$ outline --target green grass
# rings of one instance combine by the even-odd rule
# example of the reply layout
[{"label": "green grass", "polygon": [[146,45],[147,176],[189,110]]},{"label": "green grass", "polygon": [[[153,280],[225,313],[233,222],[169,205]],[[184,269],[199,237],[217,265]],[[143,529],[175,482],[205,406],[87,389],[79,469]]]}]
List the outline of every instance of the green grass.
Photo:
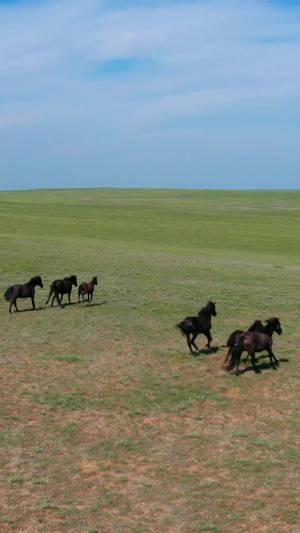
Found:
[{"label": "green grass", "polygon": [[[0,192],[0,216],[1,271],[0,286],[2,293],[13,283],[25,282],[38,273],[44,280],[44,289],[36,288],[37,312],[30,311],[30,300],[18,300],[21,312],[9,315],[7,301],[1,305],[0,454],[0,531],[57,532],[185,532],[212,531],[240,533],[297,533],[299,436],[299,300],[300,191],[211,191],[103,189]],[[280,362],[278,370],[271,370],[268,358],[260,358],[261,375],[255,375],[249,364],[240,366],[243,371],[239,378],[222,370],[227,337],[233,329],[248,327],[254,319],[280,316],[284,335],[274,337],[274,351]],[[175,324],[187,314],[195,314],[208,299],[217,300],[217,317],[212,320],[213,350],[192,357]],[[51,280],[77,273],[79,283],[99,275],[92,305],[45,306]],[[204,349],[205,339],[199,336],[199,347]],[[77,302],[76,289],[71,300]]]}]

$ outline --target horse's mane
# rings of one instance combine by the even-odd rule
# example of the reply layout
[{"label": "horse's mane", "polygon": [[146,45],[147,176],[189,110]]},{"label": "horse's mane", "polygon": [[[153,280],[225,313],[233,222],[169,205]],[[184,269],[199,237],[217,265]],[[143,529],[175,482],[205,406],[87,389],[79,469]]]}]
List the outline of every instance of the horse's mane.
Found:
[{"label": "horse's mane", "polygon": [[203,312],[207,312],[209,308],[214,307],[214,302],[210,300],[209,300],[204,307],[201,308],[198,314],[198,315],[202,313]]},{"label": "horse's mane", "polygon": [[261,321],[261,320],[255,320],[248,330],[249,331],[254,331],[258,325],[262,325],[261,326],[263,329],[263,325]]}]

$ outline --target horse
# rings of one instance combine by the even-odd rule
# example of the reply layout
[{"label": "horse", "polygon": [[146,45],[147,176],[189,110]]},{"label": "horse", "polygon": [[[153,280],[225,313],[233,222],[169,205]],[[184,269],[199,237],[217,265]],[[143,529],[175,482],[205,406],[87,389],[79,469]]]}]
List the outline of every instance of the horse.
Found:
[{"label": "horse", "polygon": [[249,331],[242,333],[239,338],[237,343],[233,348],[231,355],[231,360],[226,370],[230,370],[236,366],[236,375],[239,375],[239,367],[241,355],[243,351],[247,351],[251,358],[251,362],[255,372],[259,372],[255,364],[257,361],[254,354],[260,352],[267,350],[269,356],[271,365],[274,369],[279,363],[272,350],[273,341],[272,336],[273,332],[275,332],[279,335],[283,334],[279,318],[273,317],[266,321],[266,325],[264,328],[264,333]]},{"label": "horse", "polygon": [[18,284],[12,286],[8,288],[4,294],[4,297],[6,301],[10,302],[9,312],[12,313],[11,309],[13,304],[17,312],[20,310],[17,307],[16,300],[19,298],[26,298],[30,297],[32,302],[32,307],[34,311],[35,307],[35,300],[34,302],[35,286],[39,286],[43,288],[42,280],[40,276],[32,277],[29,282],[22,285]]},{"label": "horse", "polygon": [[98,285],[97,276],[92,278],[92,281],[88,283],[86,282],[81,283],[78,288],[78,303],[80,303],[80,296],[82,296],[82,300],[84,303],[84,295],[87,294],[88,296],[88,302],[91,302],[93,298],[94,286]]},{"label": "horse", "polygon": [[[68,298],[69,304],[71,304],[70,297],[72,289],[72,285],[77,286],[77,279],[76,275],[69,276],[71,277],[66,277],[62,280],[56,280],[52,282],[48,299],[47,298],[46,305],[47,305],[49,301],[52,294],[54,294],[51,305],[52,307],[53,305],[55,298],[56,298],[59,305],[61,305],[64,294],[68,294]],[[59,293],[62,296],[59,299]]]},{"label": "horse", "polygon": [[[202,308],[200,310],[197,316],[188,316],[183,320],[175,326],[180,329],[182,333],[182,335],[186,337],[187,344],[192,354],[199,353],[199,349],[195,343],[195,340],[198,334],[204,334],[208,341],[206,346],[209,350],[212,339],[210,331],[212,326],[211,321],[211,317],[217,315],[215,306],[216,302],[208,301],[206,305]],[[196,349],[196,353],[192,349],[192,345]]]},{"label": "horse", "polygon": [[[245,331],[241,330],[234,330],[236,331],[232,332],[227,341],[226,346],[227,348],[228,346],[228,351],[225,359],[224,362],[225,364],[228,360],[230,355],[231,355],[233,347],[235,346],[240,336]],[[255,320],[252,325],[251,325],[247,331],[265,332],[264,331],[264,327],[261,321],[259,320]]]}]

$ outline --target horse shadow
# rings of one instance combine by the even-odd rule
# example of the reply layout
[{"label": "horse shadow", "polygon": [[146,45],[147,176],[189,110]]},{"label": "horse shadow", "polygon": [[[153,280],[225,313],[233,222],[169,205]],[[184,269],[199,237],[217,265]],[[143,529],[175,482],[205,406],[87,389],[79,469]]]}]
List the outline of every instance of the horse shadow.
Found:
[{"label": "horse shadow", "polygon": [[30,312],[41,311],[46,309],[48,308],[44,306],[42,307],[37,307],[34,309],[30,308],[22,309],[17,310],[19,311],[14,311],[13,314],[18,314],[26,312]]},{"label": "horse shadow", "polygon": [[[284,362],[282,363],[289,362],[291,361],[287,358],[281,358],[277,360],[280,362]],[[264,354],[260,355],[257,359],[259,360],[264,359],[268,357],[268,354]],[[265,364],[267,363],[262,363]]]},{"label": "horse shadow", "polygon": [[71,303],[65,302],[67,303],[64,303],[60,305],[56,306],[59,307],[62,309],[63,309],[69,306],[75,305],[78,303],[76,302],[69,302]]},{"label": "horse shadow", "polygon": [[211,346],[210,348],[206,348],[200,349],[198,353],[196,353],[192,354],[196,357],[198,357],[201,355],[208,355],[216,353],[220,350],[221,347],[219,346]]},{"label": "horse shadow", "polygon": [[68,306],[73,305],[79,305],[86,304],[85,307],[86,308],[98,306],[100,306],[107,303],[106,301],[100,302],[90,303],[86,301],[82,302],[82,301],[78,302],[73,302],[69,303],[67,302],[61,305],[61,307],[62,309]]},{"label": "horse shadow", "polygon": [[[262,360],[269,356],[267,355],[263,355],[257,358],[260,363],[259,365],[256,365],[256,371],[251,364],[238,372],[241,374],[244,374],[248,372],[253,372],[257,374],[261,374],[263,370],[267,370],[271,369],[276,370],[279,368],[279,365],[275,366],[271,366],[273,365],[268,361],[261,361]],[[277,360],[281,363],[289,362],[289,359],[283,358]]]},{"label": "horse shadow", "polygon": [[89,308],[97,306],[101,306],[107,303],[108,302],[105,301],[97,303],[93,303],[83,302],[86,303],[86,306],[84,307]]}]

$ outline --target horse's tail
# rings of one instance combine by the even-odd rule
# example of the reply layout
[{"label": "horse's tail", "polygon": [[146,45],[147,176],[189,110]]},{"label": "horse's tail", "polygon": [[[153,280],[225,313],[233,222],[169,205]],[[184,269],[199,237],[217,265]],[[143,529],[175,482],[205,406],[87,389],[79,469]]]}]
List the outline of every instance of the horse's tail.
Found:
[{"label": "horse's tail", "polygon": [[11,301],[12,294],[13,290],[13,287],[10,287],[5,291],[4,296],[5,300],[9,302],[10,301]]},{"label": "horse's tail", "polygon": [[80,296],[84,291],[84,285],[83,283],[79,285],[78,288],[78,296]]},{"label": "horse's tail", "polygon": [[175,325],[178,329],[180,329],[183,336],[187,336],[189,334],[194,333],[194,329],[193,324],[188,320],[186,319]]},{"label": "horse's tail", "polygon": [[51,286],[49,296],[46,302],[45,301],[45,305],[47,305],[49,301],[51,296],[53,293],[53,288],[51,284]]},{"label": "horse's tail", "polygon": [[234,330],[236,331],[232,332],[228,339],[226,343],[226,347],[231,347],[236,344],[237,341],[239,337],[242,333],[242,330]]},{"label": "horse's tail", "polygon": [[184,320],[174,326],[179,329],[180,329],[181,332],[184,337],[188,332],[187,329],[187,325],[186,320],[185,322]]},{"label": "horse's tail", "polygon": [[177,324],[176,323],[175,327],[181,330],[182,335],[184,335],[183,328],[183,322],[181,322]]},{"label": "horse's tail", "polygon": [[226,370],[229,371],[239,364],[242,352],[244,351],[244,341],[243,337],[240,336],[240,337],[235,345],[234,345],[230,354],[230,360],[227,366],[226,365]]}]

